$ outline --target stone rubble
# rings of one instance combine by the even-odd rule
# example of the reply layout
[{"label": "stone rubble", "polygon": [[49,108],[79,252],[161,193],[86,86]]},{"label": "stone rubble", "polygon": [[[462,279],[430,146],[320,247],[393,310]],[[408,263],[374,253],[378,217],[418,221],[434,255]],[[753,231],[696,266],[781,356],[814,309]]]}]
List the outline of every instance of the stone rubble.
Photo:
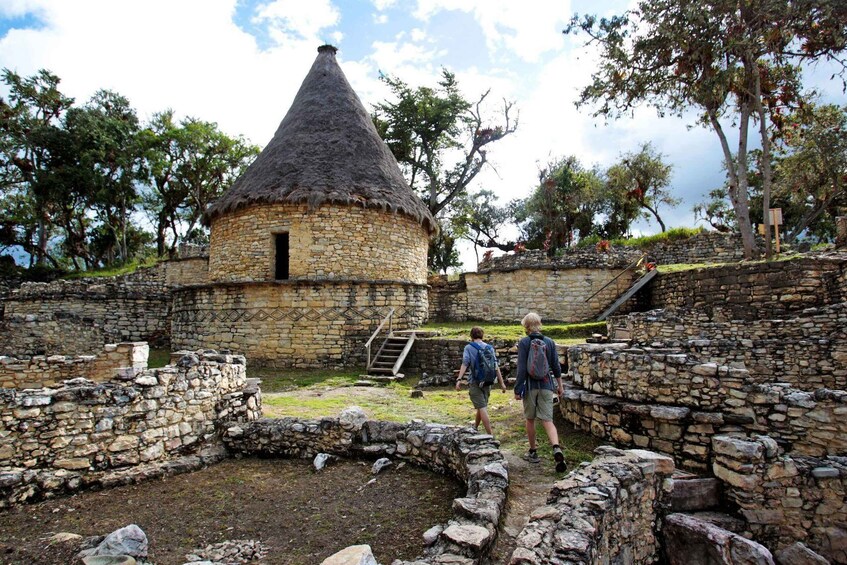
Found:
[{"label": "stone rubble", "polygon": [[209,545],[204,548],[196,550],[185,556],[187,563],[210,562],[217,564],[235,565],[259,562],[267,556],[268,549],[262,542],[255,540],[229,540]]}]

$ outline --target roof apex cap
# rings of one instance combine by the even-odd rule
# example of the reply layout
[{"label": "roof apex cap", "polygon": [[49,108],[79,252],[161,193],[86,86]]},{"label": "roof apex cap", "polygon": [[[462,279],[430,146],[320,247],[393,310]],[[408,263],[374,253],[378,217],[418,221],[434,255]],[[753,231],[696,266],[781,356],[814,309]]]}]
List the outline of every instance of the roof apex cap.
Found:
[{"label": "roof apex cap", "polygon": [[326,45],[319,46],[317,50],[319,54],[320,53],[324,53],[328,52],[334,55],[337,53],[338,49],[334,46],[329,44],[324,44]]}]

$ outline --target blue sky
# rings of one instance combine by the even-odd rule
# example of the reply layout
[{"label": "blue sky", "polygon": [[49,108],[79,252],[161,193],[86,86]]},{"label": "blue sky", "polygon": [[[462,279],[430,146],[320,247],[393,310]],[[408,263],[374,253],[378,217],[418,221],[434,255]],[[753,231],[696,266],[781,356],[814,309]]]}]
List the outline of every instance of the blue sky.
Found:
[{"label": "blue sky", "polygon": [[[594,54],[582,47],[582,39],[562,36],[561,30],[574,12],[612,14],[626,9],[628,2],[575,0],[307,0],[0,0],[0,65],[26,75],[45,67],[62,77],[62,90],[82,103],[101,87],[115,90],[129,98],[143,119],[170,106],[179,114],[217,122],[226,133],[241,134],[262,147],[271,138],[314,59],[317,46],[329,42],[339,47],[338,60],[367,109],[389,95],[378,79],[380,70],[414,85],[434,85],[443,66],[455,73],[466,96],[472,100],[490,88],[490,101],[513,100],[520,113],[519,132],[494,145],[488,155],[494,166],[480,176],[476,188],[492,189],[503,202],[526,196],[535,184],[538,165],[556,156],[575,154],[586,164],[611,165],[619,155],[649,140],[674,167],[673,190],[683,201],[679,207],[660,211],[669,226],[693,226],[692,206],[723,181],[720,147],[714,133],[690,126],[694,118],[659,118],[649,107],[607,125],[572,105],[579,88],[586,84],[593,68]],[[839,83],[829,82],[827,73],[819,70],[811,80],[831,98],[844,100]],[[645,234],[659,231],[656,223],[640,222],[636,228]],[[474,270],[473,255],[464,250],[466,269]]]}]

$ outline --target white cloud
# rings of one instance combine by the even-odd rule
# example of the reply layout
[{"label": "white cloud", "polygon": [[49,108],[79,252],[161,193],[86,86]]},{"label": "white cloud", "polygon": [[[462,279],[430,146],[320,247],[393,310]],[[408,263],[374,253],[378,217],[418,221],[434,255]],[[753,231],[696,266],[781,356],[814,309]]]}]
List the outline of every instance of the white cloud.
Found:
[{"label": "white cloud", "polygon": [[269,3],[258,6],[254,19],[254,23],[263,23],[268,25],[272,34],[282,43],[289,39],[305,39],[311,41],[316,40],[323,29],[338,25],[340,18],[340,11],[328,0],[312,0],[305,2],[298,0],[275,0]]},{"label": "white cloud", "polygon": [[388,16],[385,14],[380,14],[374,13],[372,17],[373,17],[373,22],[378,25],[382,25],[386,24],[389,20]]},{"label": "white cloud", "polygon": [[565,44],[561,31],[571,14],[570,2],[558,0],[534,0],[530,10],[525,3],[512,0],[417,0],[417,8],[414,13],[415,17],[425,22],[430,20],[434,14],[444,11],[462,11],[473,15],[485,36],[489,50],[503,50],[515,54],[524,61],[535,62],[545,53],[560,48]]},{"label": "white cloud", "polygon": [[382,11],[394,6],[396,4],[396,0],[372,0],[373,5],[377,10]]}]

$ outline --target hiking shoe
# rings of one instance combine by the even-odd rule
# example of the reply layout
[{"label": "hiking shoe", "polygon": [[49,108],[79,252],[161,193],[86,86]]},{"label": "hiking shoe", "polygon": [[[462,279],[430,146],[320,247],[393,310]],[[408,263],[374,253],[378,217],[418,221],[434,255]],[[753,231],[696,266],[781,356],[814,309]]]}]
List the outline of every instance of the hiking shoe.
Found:
[{"label": "hiking shoe", "polygon": [[523,457],[523,459],[531,463],[540,463],[540,458],[535,450],[529,450]]},{"label": "hiking shoe", "polygon": [[565,462],[563,453],[559,447],[555,447],[554,450],[555,469],[557,473],[563,473],[567,470],[567,466]]}]

